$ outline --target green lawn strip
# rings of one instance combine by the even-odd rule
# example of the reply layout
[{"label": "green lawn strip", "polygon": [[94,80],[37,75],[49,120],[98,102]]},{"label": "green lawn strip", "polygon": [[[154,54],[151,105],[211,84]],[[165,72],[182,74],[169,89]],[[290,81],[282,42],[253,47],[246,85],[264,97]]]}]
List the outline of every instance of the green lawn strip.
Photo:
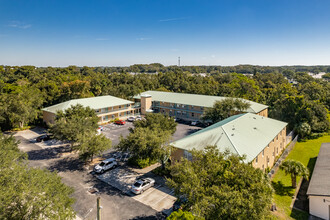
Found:
[{"label": "green lawn strip", "polygon": [[[275,202],[280,210],[284,210],[285,214],[292,217],[296,219],[305,219],[309,216],[305,213],[294,210],[294,211],[291,210],[290,205],[292,201],[292,197],[294,194],[295,190],[291,188],[291,179],[289,175],[286,176],[282,170],[278,170],[273,179],[272,182],[275,192],[274,196]],[[325,142],[330,142],[330,135],[326,135],[317,139],[309,140],[305,142],[299,142],[295,145],[294,149],[290,152],[286,160],[291,159],[299,161],[309,168],[312,173],[321,144]],[[297,178],[297,182],[298,184],[301,178]]]}]

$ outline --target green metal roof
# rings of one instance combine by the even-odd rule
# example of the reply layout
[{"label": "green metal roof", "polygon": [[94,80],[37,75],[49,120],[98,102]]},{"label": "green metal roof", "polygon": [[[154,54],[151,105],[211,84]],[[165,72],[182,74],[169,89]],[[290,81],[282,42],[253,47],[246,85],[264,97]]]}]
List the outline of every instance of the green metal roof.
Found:
[{"label": "green metal roof", "polygon": [[[206,95],[189,94],[185,93],[164,92],[156,91],[147,91],[140,94],[133,97],[133,98],[137,99],[141,99],[141,95],[145,95],[147,94],[152,96],[152,101],[166,102],[180,104],[197,106],[208,107],[213,107],[215,101],[220,101],[229,97],[212,96]],[[243,99],[239,98],[251,104],[250,105],[249,109],[245,112],[258,113],[267,108],[268,108],[268,106],[251,101]]]},{"label": "green metal roof", "polygon": [[230,117],[211,126],[201,130],[186,137],[171,143],[174,147],[186,150],[193,150],[191,149],[201,150],[208,146],[217,146],[220,151],[223,151],[228,148],[232,153],[242,155],[240,156],[246,155],[246,161],[248,162],[253,160],[281,131],[288,123],[265,117],[251,113],[244,113],[246,114],[241,114]]},{"label": "green metal roof", "polygon": [[75,105],[80,104],[85,107],[89,107],[96,110],[97,109],[105,108],[110,107],[121,105],[130,104],[134,103],[134,102],[112,96],[100,96],[96,97],[78,99],[75,99],[58,104],[41,109],[48,112],[55,113],[61,110],[63,111]]}]

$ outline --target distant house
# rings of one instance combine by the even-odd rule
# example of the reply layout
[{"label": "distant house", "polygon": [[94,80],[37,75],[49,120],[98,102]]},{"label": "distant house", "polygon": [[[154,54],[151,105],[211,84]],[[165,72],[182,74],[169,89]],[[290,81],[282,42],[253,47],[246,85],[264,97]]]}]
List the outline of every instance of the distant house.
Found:
[{"label": "distant house", "polygon": [[287,123],[273,119],[251,113],[247,113],[243,114],[235,115],[181,139],[171,143],[175,148],[172,154],[171,159],[173,162],[180,161],[182,157],[189,159],[191,159],[190,151],[194,149],[201,150],[208,146],[216,146],[221,152],[227,149],[232,153],[237,154],[241,156],[246,155],[246,162],[251,162],[253,167],[264,170],[268,167],[272,167],[275,162],[276,156],[280,155],[286,146],[286,127]]},{"label": "distant house", "polygon": [[330,220],[330,142],[328,143],[323,143],[321,146],[316,162],[313,172],[312,177],[310,181],[308,189],[307,194],[309,198],[309,213],[312,215],[320,218]]},{"label": "distant house", "polygon": [[[157,113],[161,113],[166,114],[173,117],[183,119],[190,121],[199,120],[202,115],[206,109],[212,107],[216,101],[220,101],[225,99],[229,97],[212,96],[182,93],[167,92],[155,91],[147,91],[133,97],[136,102],[141,102],[141,113],[145,114],[148,110]],[[240,99],[250,103],[250,107],[245,111],[247,112],[257,114],[266,117],[268,116],[268,106],[244,99]]]},{"label": "distant house", "polygon": [[44,108],[42,109],[43,113],[43,121],[46,123],[54,123],[55,116],[56,112],[61,110],[64,111],[72,106],[79,104],[85,107],[89,107],[95,110],[96,113],[99,118],[99,124],[106,123],[116,118],[122,119],[126,119],[128,117],[132,115],[138,114],[140,111],[140,105],[134,105],[134,102],[112,96],[99,96],[97,97],[85,98],[79,99],[75,99],[58,104]]}]

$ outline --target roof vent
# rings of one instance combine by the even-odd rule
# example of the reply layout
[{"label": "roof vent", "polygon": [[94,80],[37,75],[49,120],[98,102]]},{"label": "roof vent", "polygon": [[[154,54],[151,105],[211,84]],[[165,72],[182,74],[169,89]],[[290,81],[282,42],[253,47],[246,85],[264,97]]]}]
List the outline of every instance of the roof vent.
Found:
[{"label": "roof vent", "polygon": [[256,130],[258,128],[256,127],[252,128]]},{"label": "roof vent", "polygon": [[234,136],[234,134],[231,134],[231,136]]},{"label": "roof vent", "polygon": [[253,119],[256,119],[256,117],[253,117]]},{"label": "roof vent", "polygon": [[232,128],[232,130],[235,130],[235,128]]}]

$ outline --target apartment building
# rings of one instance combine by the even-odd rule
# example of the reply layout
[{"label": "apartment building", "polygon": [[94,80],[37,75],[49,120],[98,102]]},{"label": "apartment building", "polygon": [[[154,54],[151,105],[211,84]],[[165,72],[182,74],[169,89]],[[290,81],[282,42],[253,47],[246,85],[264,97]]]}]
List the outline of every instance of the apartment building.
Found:
[{"label": "apartment building", "polygon": [[[169,92],[151,91],[147,91],[135,96],[134,95],[135,102],[141,102],[141,113],[144,114],[149,111],[149,112],[162,113],[176,118],[180,118],[185,120],[192,121],[199,120],[202,115],[207,108],[211,108],[216,101],[220,101],[225,99],[228,97],[213,96],[192,94],[180,93]],[[247,112],[257,114],[268,118],[268,106],[244,99],[240,99],[249,103],[250,107],[245,111]]]},{"label": "apartment building", "polygon": [[175,149],[172,154],[171,158],[173,162],[180,161],[182,157],[191,159],[190,151],[194,149],[201,150],[208,146],[216,146],[220,151],[224,151],[227,149],[232,153],[237,154],[241,156],[246,155],[245,163],[251,163],[253,167],[264,170],[269,167],[270,168],[274,165],[276,157],[280,155],[286,146],[286,129],[287,123],[252,113],[245,113],[243,114],[235,115],[181,139],[171,143],[171,144]]},{"label": "apartment building", "polygon": [[85,98],[72,100],[55,105],[47,107],[42,109],[43,113],[43,121],[46,123],[54,123],[55,116],[56,112],[61,110],[64,111],[72,106],[79,104],[85,107],[89,107],[95,110],[96,113],[99,118],[99,124],[103,124],[108,122],[116,118],[125,119],[130,116],[134,115],[139,114],[140,110],[140,103],[135,104],[131,101],[119,98],[112,96],[99,96],[97,97]]}]

